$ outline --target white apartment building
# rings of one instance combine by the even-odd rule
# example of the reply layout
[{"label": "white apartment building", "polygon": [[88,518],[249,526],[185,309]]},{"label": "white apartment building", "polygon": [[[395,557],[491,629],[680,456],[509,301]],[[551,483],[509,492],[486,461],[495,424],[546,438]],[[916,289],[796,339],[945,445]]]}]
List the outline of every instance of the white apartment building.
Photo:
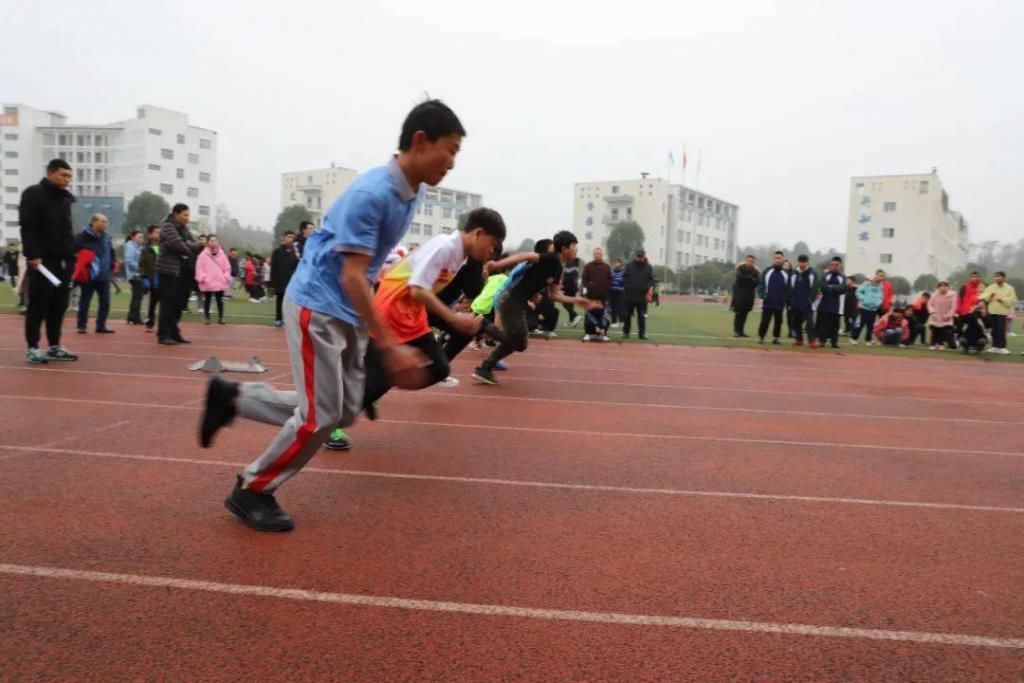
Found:
[{"label": "white apartment building", "polygon": [[608,237],[614,225],[626,221],[634,221],[642,227],[645,235],[645,248],[648,259],[653,265],[665,265],[674,270],[714,260],[732,263],[736,258],[738,214],[738,206],[680,184],[671,184],[663,178],[644,178],[629,180],[576,183],[574,187],[573,231],[579,240],[581,259],[589,260],[593,247],[606,247]]},{"label": "white apartment building", "polygon": [[[357,171],[332,164],[329,168],[292,172],[282,174],[281,201],[282,209],[295,204],[303,205],[312,215],[317,226],[321,225],[324,213],[358,175]],[[443,187],[428,187],[412,221],[404,243],[410,249],[418,247],[435,235],[452,233],[457,228],[459,215],[482,206],[482,195]]]},{"label": "white apartment building", "polygon": [[845,269],[847,273],[873,274],[880,267],[890,274],[902,276],[912,282],[921,274],[931,274],[941,279],[966,266],[968,247],[968,224],[962,215],[950,209],[948,195],[936,172],[927,174],[851,177],[846,260]]},{"label": "white apartment building", "polygon": [[122,197],[126,206],[139,193],[147,191],[160,195],[171,205],[180,201],[190,205],[194,222],[205,226],[211,223],[216,203],[216,168],[218,141],[215,131],[191,125],[186,114],[149,105],[139,106],[135,118],[104,125],[71,125],[63,113],[39,110],[22,104],[4,104],[0,124],[0,242],[7,243],[19,237],[17,206],[21,192],[44,177],[46,163],[53,158],[65,159],[73,169],[72,193],[81,197]]}]

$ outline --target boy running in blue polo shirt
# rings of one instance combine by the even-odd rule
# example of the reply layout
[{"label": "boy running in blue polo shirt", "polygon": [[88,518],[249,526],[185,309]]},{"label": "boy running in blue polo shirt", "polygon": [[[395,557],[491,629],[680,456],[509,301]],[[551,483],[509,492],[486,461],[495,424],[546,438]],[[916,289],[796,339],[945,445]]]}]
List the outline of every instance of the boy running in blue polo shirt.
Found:
[{"label": "boy running in blue polo shirt", "polygon": [[413,217],[423,184],[438,185],[453,165],[465,132],[456,114],[439,100],[430,100],[415,107],[403,122],[398,154],[385,166],[375,168],[358,177],[326,213],[322,227],[307,238],[303,256],[287,290],[282,312],[296,391],[278,391],[264,383],[233,383],[215,377],[209,384],[200,431],[201,444],[207,448],[217,430],[231,422],[236,413],[250,419],[283,426],[266,450],[244,470],[224,505],[243,522],[260,531],[289,531],[295,526],[291,517],[277,505],[273,491],[310,461],[336,425],[350,426],[362,409],[368,334],[372,333],[382,365],[394,384],[401,386],[423,384],[426,360],[417,349],[397,342],[390,328],[374,309],[372,283],[389,252],[401,241]]}]

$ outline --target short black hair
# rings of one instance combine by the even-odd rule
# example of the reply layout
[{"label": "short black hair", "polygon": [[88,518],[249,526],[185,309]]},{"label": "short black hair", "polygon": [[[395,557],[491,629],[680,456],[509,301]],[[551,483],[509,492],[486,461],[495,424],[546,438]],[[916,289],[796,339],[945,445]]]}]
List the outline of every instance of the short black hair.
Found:
[{"label": "short black hair", "polygon": [[534,252],[540,254],[548,253],[549,249],[553,243],[553,240],[545,238],[536,242],[534,246]]},{"label": "short black hair", "polygon": [[937,285],[937,287],[940,287],[944,285],[948,287],[949,285],[948,281],[942,280],[944,281],[940,281]]},{"label": "short black hair", "polygon": [[208,235],[204,233],[200,233],[198,236],[199,239],[206,238],[208,239],[209,236]]},{"label": "short black hair", "polygon": [[572,232],[565,230],[555,233],[553,240],[555,252],[560,254],[562,250],[570,247],[578,242],[577,237]]},{"label": "short black hair", "polygon": [[744,257],[747,258],[748,258],[756,260],[756,257],[752,254],[748,254]]},{"label": "short black hair", "polygon": [[1005,278],[1006,276],[1005,272],[1003,271],[996,271],[994,274],[994,276],[1001,276]]},{"label": "short black hair", "polygon": [[921,296],[930,298],[931,296],[930,292],[923,292]]},{"label": "short black hair", "polygon": [[473,210],[467,214],[466,219],[462,228],[463,232],[470,232],[475,229],[479,228],[483,230],[485,234],[495,237],[498,242],[504,242],[506,235],[506,227],[502,217],[498,212],[492,209],[482,207]]},{"label": "short black hair", "polygon": [[307,226],[314,226],[314,222],[307,220],[305,220],[300,222],[298,229],[301,233],[305,228]]},{"label": "short black hair", "polygon": [[160,226],[155,224],[153,224],[148,226],[146,230],[148,236],[150,234],[154,231],[156,231],[160,230]]},{"label": "short black hair", "polygon": [[784,253],[780,250],[778,250],[774,252],[774,255],[783,256],[784,258]]},{"label": "short black hair", "polygon": [[46,169],[47,174],[52,173],[58,170],[64,169],[71,170],[70,166],[64,159],[56,158],[48,162]]},{"label": "short black hair", "polygon": [[295,233],[291,230],[287,230],[283,232],[282,238],[290,235],[294,237]]},{"label": "short black hair", "polygon": [[840,264],[843,262],[841,257],[839,256],[836,256],[832,257],[831,262],[840,263]]},{"label": "short black hair", "polygon": [[129,233],[128,238],[129,240],[133,238],[136,234],[141,234],[141,230],[137,228],[132,228]]},{"label": "short black hair", "polygon": [[454,134],[465,137],[467,133],[458,118],[450,108],[440,100],[434,99],[417,104],[408,114],[403,124],[399,142],[399,150],[404,152],[411,149],[414,135],[417,131],[424,131],[429,141],[434,142],[443,137]]},{"label": "short black hair", "polygon": [[172,214],[179,214],[185,211],[190,211],[189,207],[185,204],[181,203],[176,203],[172,208]]},{"label": "short black hair", "polygon": [[970,276],[980,275],[979,271],[975,270],[974,270],[969,273]]},{"label": "short black hair", "polygon": [[798,256],[798,262],[800,262],[805,263],[809,261],[809,257],[804,254],[802,254]]}]

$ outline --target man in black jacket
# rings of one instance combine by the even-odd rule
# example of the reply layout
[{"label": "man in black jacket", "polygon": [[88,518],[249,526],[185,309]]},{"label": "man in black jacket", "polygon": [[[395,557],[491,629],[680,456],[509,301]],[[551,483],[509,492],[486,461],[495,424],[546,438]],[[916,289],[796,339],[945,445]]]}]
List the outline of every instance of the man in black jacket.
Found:
[{"label": "man in black jacket", "polygon": [[295,241],[295,247],[298,258],[301,258],[304,252],[306,241],[313,231],[315,227],[311,221],[301,221],[299,227],[299,233]]},{"label": "man in black jacket", "polygon": [[182,313],[187,306],[194,279],[194,260],[203,247],[199,242],[193,240],[187,226],[190,219],[190,208],[184,204],[176,204],[160,230],[160,249],[155,269],[159,279],[160,306],[157,341],[163,345],[191,343],[181,335],[179,324]]},{"label": "man in black jacket", "polygon": [[760,272],[755,268],[755,256],[748,254],[743,262],[737,265],[736,272],[736,278],[733,285],[732,298],[730,306],[734,313],[734,338],[747,338],[744,329],[747,318],[754,305]]},{"label": "man in black jacket", "polygon": [[284,325],[282,313],[282,307],[286,289],[297,267],[299,259],[294,244],[295,234],[289,230],[284,233],[280,246],[275,249],[271,256],[271,266],[270,271],[271,283],[276,296],[276,308],[275,327],[280,327]]},{"label": "man in black jacket", "polygon": [[636,251],[635,259],[626,266],[623,276],[625,312],[625,319],[623,327],[623,338],[628,338],[630,334],[632,315],[635,310],[638,322],[639,339],[646,340],[646,322],[647,296],[654,284],[653,270],[646,258],[644,250]]},{"label": "man in black jacket", "polygon": [[[23,192],[19,208],[22,247],[27,263],[28,290],[29,300],[25,323],[25,334],[28,347],[27,360],[32,363],[45,363],[49,361],[73,361],[79,358],[62,347],[60,343],[63,318],[69,302],[70,280],[74,262],[71,206],[75,199],[67,189],[72,179],[71,167],[64,160],[54,159],[47,164],[46,176],[39,184],[29,187]],[[40,329],[44,320],[50,349],[44,353],[39,349]],[[61,281],[55,286],[38,270],[41,265]]]}]

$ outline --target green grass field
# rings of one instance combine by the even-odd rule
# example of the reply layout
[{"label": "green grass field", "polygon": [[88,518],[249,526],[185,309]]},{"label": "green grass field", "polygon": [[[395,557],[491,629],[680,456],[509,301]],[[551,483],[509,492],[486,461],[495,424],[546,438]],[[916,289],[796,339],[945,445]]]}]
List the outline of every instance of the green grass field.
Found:
[{"label": "green grass field", "polygon": [[[732,315],[725,304],[666,302],[661,307],[651,308],[648,323],[649,342],[641,342],[635,339],[635,320],[633,343],[650,343],[695,346],[711,346],[737,348],[755,348],[773,352],[811,353],[808,348],[793,348],[788,342],[777,348],[770,345],[760,346],[753,339],[739,340],[731,338]],[[262,304],[249,303],[242,292],[236,292],[236,298],[226,302],[226,319],[229,323],[271,325],[274,319],[274,305],[272,300]],[[974,355],[967,357],[958,352],[932,352],[923,347],[903,349],[857,346],[850,346],[844,338],[840,338],[841,353],[896,355],[910,357],[924,357],[977,360]],[[982,359],[1001,362],[1024,362],[1024,336],[1009,339],[1009,347],[1015,354],[1002,357],[984,353]],[[130,299],[127,285],[122,285],[122,294],[113,296],[111,319],[124,320]],[[8,282],[0,283],[0,313],[16,313],[16,298]],[[561,311],[558,332],[558,338],[578,340],[583,336],[582,325],[574,329],[564,327],[567,317],[564,310],[559,307]],[[761,314],[755,310],[747,321],[747,334],[754,334]],[[194,313],[185,317],[186,321],[200,320],[201,316]],[[618,330],[612,330],[611,337],[618,342],[620,335]],[[196,311],[197,305],[194,301],[190,306]],[[95,314],[95,302],[90,315]]]}]

